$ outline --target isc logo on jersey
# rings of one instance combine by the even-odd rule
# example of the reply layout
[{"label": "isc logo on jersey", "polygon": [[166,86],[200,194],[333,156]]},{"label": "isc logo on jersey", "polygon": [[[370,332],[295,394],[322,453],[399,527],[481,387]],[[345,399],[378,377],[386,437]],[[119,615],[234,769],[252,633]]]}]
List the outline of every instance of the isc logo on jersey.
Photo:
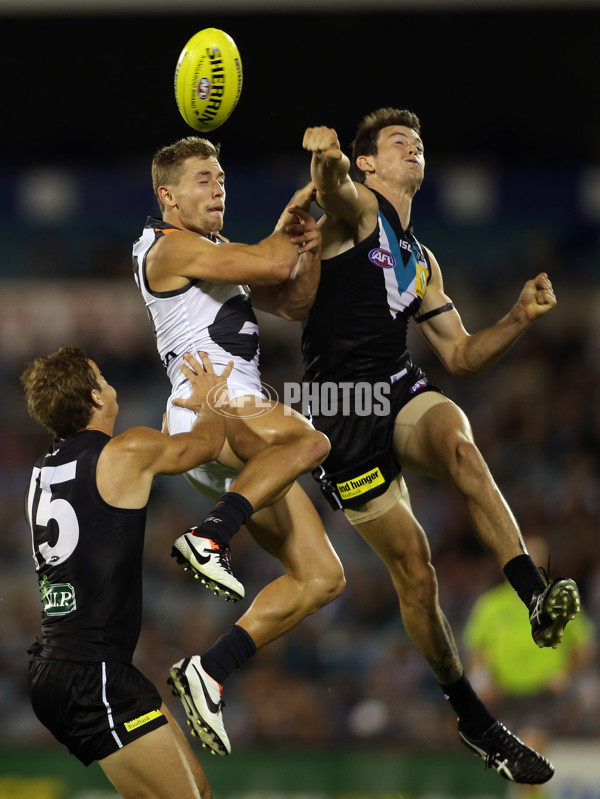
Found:
[{"label": "isc logo on jersey", "polygon": [[395,267],[396,263],[394,256],[390,251],[382,248],[377,248],[370,251],[368,255],[369,258],[373,264],[382,268],[386,268],[386,269]]}]

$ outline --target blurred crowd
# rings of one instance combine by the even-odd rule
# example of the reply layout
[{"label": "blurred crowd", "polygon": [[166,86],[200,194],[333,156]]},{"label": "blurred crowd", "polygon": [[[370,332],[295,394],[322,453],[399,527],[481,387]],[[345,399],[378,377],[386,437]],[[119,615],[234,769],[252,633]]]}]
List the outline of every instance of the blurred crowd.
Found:
[{"label": "blurred crowd", "polygon": [[[548,233],[520,243],[509,263],[477,270],[475,250],[465,258],[446,256],[425,216],[416,230],[436,254],[444,272],[445,285],[470,331],[490,324],[507,311],[527,278],[546,270],[553,281],[559,306],[530,329],[500,363],[471,381],[461,382],[447,375],[416,332],[411,332],[412,351],[431,379],[466,410],[483,454],[526,535],[544,537],[550,549],[550,575],[576,578],[586,611],[595,626],[600,625],[600,549],[597,542],[600,502],[600,281],[589,264],[599,263],[600,238],[590,235],[583,253]],[[455,719],[425,663],[408,640],[399,615],[396,595],[383,565],[339,512],[332,512],[309,475],[301,480],[320,512],[346,571],[347,587],[342,596],[259,653],[228,681],[224,717],[233,746],[268,743],[313,746],[362,743],[388,747],[457,745]],[[0,293],[0,370],[4,400],[0,413],[0,491],[3,551],[0,574],[0,743],[43,743],[51,739],[30,711],[25,688],[26,650],[37,632],[41,608],[22,505],[31,467],[49,439],[25,414],[18,379],[25,361],[66,342],[84,346],[118,390],[121,409],[117,431],[136,423],[159,427],[170,386],[155,353],[150,327],[129,273],[129,250],[108,241],[103,253],[93,250],[97,270],[82,283],[62,269],[59,254],[53,250],[52,275],[12,275]],[[282,570],[243,530],[232,541],[232,570],[246,586],[246,600],[234,606],[208,593],[169,557],[173,539],[201,519],[209,504],[179,477],[158,478],[150,503],[145,554],[145,598],[143,631],[134,662],[154,681],[181,720],[180,706],[165,684],[170,665],[182,656],[199,653],[240,616],[259,588]],[[477,597],[503,579],[498,567],[475,541],[462,498],[443,486],[408,473],[407,482],[416,514],[428,533],[440,587],[441,602],[461,645],[461,631]],[[261,317],[262,376],[265,382],[280,392],[285,381],[300,380],[299,324]],[[556,734],[565,737],[600,737],[600,662],[596,657],[575,679],[569,712],[555,718]],[[530,636],[526,611],[523,607],[523,636]]]}]

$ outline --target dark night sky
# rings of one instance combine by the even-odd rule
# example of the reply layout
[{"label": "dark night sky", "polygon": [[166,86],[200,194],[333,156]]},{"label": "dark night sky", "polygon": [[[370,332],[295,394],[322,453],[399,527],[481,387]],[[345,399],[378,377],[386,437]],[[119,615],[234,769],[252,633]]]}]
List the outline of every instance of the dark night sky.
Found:
[{"label": "dark night sky", "polygon": [[173,73],[178,54],[190,35],[208,26],[225,29],[237,41],[244,67],[244,88],[233,117],[211,137],[246,159],[274,158],[300,149],[304,127],[315,123],[335,126],[346,149],[358,118],[383,104],[411,108],[420,115],[429,157],[482,156],[492,161],[597,161],[600,157],[600,10],[582,10],[411,12],[349,14],[198,14],[194,16],[10,17],[0,20],[2,39],[0,61],[4,82],[1,134],[3,165],[42,161],[111,162],[147,157],[156,148],[191,132],[179,115],[173,95]]}]

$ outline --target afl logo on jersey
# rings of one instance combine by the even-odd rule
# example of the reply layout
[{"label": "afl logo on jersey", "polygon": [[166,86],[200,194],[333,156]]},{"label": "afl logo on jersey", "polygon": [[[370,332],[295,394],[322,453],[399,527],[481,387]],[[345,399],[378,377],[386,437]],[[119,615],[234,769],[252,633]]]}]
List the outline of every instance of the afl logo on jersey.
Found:
[{"label": "afl logo on jersey", "polygon": [[368,255],[369,258],[374,265],[387,269],[395,267],[396,263],[394,256],[390,251],[382,248],[377,248],[370,251]]}]

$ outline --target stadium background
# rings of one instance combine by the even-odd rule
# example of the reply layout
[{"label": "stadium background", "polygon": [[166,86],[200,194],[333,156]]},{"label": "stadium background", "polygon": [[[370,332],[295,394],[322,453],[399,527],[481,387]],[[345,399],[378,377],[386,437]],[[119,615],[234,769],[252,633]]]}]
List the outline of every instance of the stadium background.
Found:
[{"label": "stadium background", "polygon": [[[334,125],[346,149],[360,116],[384,104],[410,108],[420,115],[427,154],[427,177],[414,205],[416,234],[440,259],[448,290],[472,331],[505,313],[526,279],[545,269],[554,282],[560,306],[526,335],[502,362],[470,383],[451,379],[415,338],[414,347],[431,377],[469,413],[480,446],[526,533],[544,535],[551,544],[553,567],[578,579],[592,621],[600,621],[600,563],[597,520],[600,502],[599,231],[600,219],[599,2],[387,2],[305,3],[157,2],[70,0],[4,0],[0,5],[0,68],[3,79],[0,167],[0,491],[3,555],[0,562],[0,799],[98,799],[114,795],[96,766],[84,771],[52,741],[33,716],[24,691],[25,651],[38,627],[39,603],[21,505],[30,467],[47,440],[24,413],[18,381],[24,362],[67,341],[85,346],[120,392],[119,430],[136,422],[158,426],[168,388],[130,272],[129,249],[154,205],[148,166],[154,149],[189,133],[171,95],[173,67],[184,41],[204,26],[222,27],[237,40],[244,64],[244,91],[232,118],[209,138],[220,142],[229,190],[225,232],[231,239],[255,241],[268,233],[280,209],[309,172],[300,139],[307,124]],[[346,568],[348,588],[341,598],[261,653],[227,684],[226,722],[235,750],[227,761],[201,755],[219,799],[382,799],[394,796],[503,796],[508,786],[459,746],[453,716],[403,631],[387,574],[343,519],[329,511],[305,479]],[[180,479],[159,479],[150,506],[147,542],[145,624],[136,659],[178,713],[164,681],[169,665],[182,655],[200,651],[240,612],[203,592],[168,557],[172,540],[207,508]],[[458,634],[476,597],[499,579],[496,567],[475,543],[461,501],[440,486],[409,477],[415,511],[430,534],[444,608]],[[600,668],[596,661],[575,681],[572,714],[555,721],[558,738],[552,753],[559,770],[549,787],[551,797],[600,797]],[[263,380],[277,389],[300,376],[299,326],[261,316]],[[234,568],[251,595],[279,571],[243,532],[234,540]]]}]

